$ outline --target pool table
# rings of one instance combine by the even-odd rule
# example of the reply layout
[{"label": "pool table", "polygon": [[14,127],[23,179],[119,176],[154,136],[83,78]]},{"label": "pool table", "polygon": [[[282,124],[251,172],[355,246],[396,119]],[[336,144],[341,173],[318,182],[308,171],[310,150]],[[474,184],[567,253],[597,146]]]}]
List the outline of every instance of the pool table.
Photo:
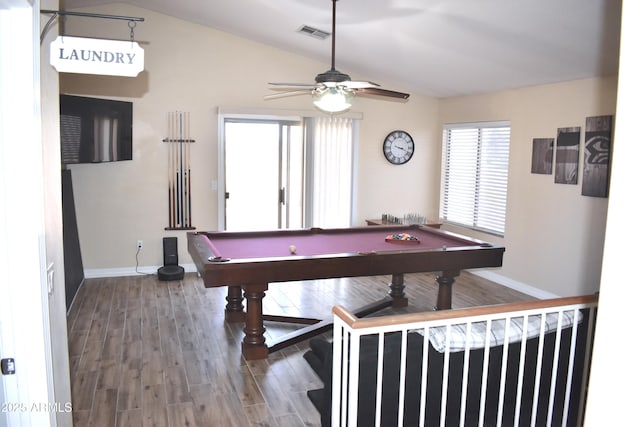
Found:
[{"label": "pool table", "polygon": [[[242,353],[248,360],[265,358],[272,352],[326,330],[331,326],[330,313],[327,319],[298,318],[263,314],[262,302],[269,283],[345,277],[392,275],[388,297],[353,311],[361,317],[388,306],[400,307],[408,304],[404,291],[404,273],[437,272],[438,294],[435,309],[451,309],[451,287],[462,269],[497,267],[502,265],[504,247],[425,226],[407,225],[331,229],[310,229],[243,232],[187,232],[188,250],[206,287],[229,286],[225,312],[226,322],[245,322]],[[307,326],[275,342],[266,343],[264,320],[306,324]],[[393,240],[387,241],[390,236],[401,236],[412,235],[412,241]],[[243,306],[243,296],[246,301],[246,312]]]}]

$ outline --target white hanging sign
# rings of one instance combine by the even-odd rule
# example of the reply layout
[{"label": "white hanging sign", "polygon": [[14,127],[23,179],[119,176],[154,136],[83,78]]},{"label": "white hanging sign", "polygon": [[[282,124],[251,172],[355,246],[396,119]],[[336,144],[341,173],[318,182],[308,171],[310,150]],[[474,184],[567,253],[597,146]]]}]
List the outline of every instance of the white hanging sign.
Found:
[{"label": "white hanging sign", "polygon": [[59,72],[136,77],[144,68],[144,51],[136,42],[65,36],[59,36],[50,44],[50,64]]}]

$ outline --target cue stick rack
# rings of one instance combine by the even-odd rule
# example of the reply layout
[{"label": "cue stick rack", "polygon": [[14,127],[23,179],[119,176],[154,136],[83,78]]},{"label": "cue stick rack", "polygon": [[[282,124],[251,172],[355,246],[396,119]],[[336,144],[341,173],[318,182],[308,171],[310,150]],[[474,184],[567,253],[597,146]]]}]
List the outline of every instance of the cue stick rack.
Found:
[{"label": "cue stick rack", "polygon": [[191,219],[191,178],[190,145],[196,141],[190,138],[190,113],[177,111],[168,113],[168,137],[162,140],[169,146],[168,161],[168,210],[169,226],[164,230],[193,230]]}]

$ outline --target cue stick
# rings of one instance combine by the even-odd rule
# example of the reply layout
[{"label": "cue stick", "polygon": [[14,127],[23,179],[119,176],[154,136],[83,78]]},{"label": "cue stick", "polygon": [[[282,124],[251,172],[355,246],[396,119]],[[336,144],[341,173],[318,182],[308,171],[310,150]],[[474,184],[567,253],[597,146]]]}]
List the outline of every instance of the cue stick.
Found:
[{"label": "cue stick", "polygon": [[188,217],[188,205],[187,201],[188,195],[188,183],[187,170],[189,146],[189,116],[187,111],[184,114],[184,138],[185,138],[184,142],[185,144],[183,148],[184,154],[184,164],[185,164],[182,178],[184,183],[183,194],[184,218],[184,226],[187,227],[189,226]]},{"label": "cue stick", "polygon": [[[188,227],[187,218],[188,213],[187,208],[187,169],[185,165],[181,174],[182,182],[182,224],[184,227]],[[189,115],[186,113],[182,113],[184,118],[184,139],[182,149],[182,162],[184,166],[187,160],[187,152],[189,148]]]},{"label": "cue stick", "polygon": [[174,158],[173,163],[172,177],[173,181],[173,216],[174,214],[173,226],[174,228],[178,226],[178,220],[179,222],[178,213],[177,199],[178,183],[175,174],[176,174],[178,157],[176,149],[177,149],[177,141],[179,129],[178,124],[178,119],[177,114],[175,111],[173,114],[174,128],[172,146]]},{"label": "cue stick", "polygon": [[172,177],[171,168],[172,159],[171,152],[171,147],[170,143],[171,139],[171,113],[169,113],[167,117],[168,121],[167,122],[168,137],[167,135],[169,145],[168,148],[168,209],[169,209],[168,213],[169,227],[172,227],[172,212],[171,191],[172,184],[171,181],[171,175]]},{"label": "cue stick", "polygon": [[175,228],[175,204],[174,197],[175,185],[173,171],[174,173],[174,165],[175,159],[173,142],[175,130],[174,121],[174,115],[171,111],[168,116],[169,122],[169,172],[169,180],[170,184],[169,191],[169,206],[170,212],[169,219],[170,225],[169,223],[170,228]]},{"label": "cue stick", "polygon": [[188,183],[188,222],[187,227],[191,227],[191,176],[191,171],[189,167],[187,174],[188,173],[187,179]]},{"label": "cue stick", "polygon": [[174,149],[175,160],[174,163],[174,171],[173,171],[175,183],[174,190],[174,207],[175,223],[177,227],[180,223],[179,210],[179,187],[178,166],[179,158],[178,151],[179,147],[178,144],[180,128],[179,127],[179,112],[175,112],[174,116],[175,124]]},{"label": "cue stick", "polygon": [[191,179],[190,156],[190,145],[191,141],[190,128],[190,113],[187,113],[187,125],[188,123],[187,132],[187,136],[188,138],[186,150],[187,149],[186,155],[187,165],[187,213],[188,211],[187,220],[187,227],[191,227]]},{"label": "cue stick", "polygon": [[173,122],[174,130],[172,138],[173,163],[172,168],[173,190],[172,196],[173,200],[173,227],[175,228],[177,225],[178,216],[177,218],[177,194],[176,196],[177,188],[177,183],[175,175],[177,168],[177,160],[178,158],[176,148],[178,131],[177,120],[177,112],[173,112],[172,118]]},{"label": "cue stick", "polygon": [[173,111],[172,116],[173,129],[172,136],[171,147],[173,158],[171,175],[172,173],[172,214],[173,216],[172,227],[175,228],[177,219],[176,210],[177,209],[176,202],[176,189],[177,183],[175,179],[175,173],[177,157],[175,150],[176,148],[176,140],[175,142],[177,132],[176,119],[176,113]]},{"label": "cue stick", "polygon": [[182,193],[184,189],[182,173],[182,163],[184,160],[182,157],[182,152],[185,148],[182,146],[184,139],[184,124],[182,115],[181,111],[178,115],[180,122],[180,136],[178,144],[178,153],[180,157],[178,161],[179,170],[178,173],[178,224],[184,226],[184,207]]}]

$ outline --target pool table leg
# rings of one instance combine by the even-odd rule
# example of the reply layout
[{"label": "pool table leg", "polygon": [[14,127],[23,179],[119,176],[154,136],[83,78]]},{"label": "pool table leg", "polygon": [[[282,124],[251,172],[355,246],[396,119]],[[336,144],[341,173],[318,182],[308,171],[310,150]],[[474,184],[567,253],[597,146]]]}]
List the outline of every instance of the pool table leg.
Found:
[{"label": "pool table leg", "polygon": [[438,310],[451,309],[452,293],[452,288],[456,278],[460,273],[459,271],[444,271],[435,278],[438,284],[438,290],[437,303],[433,310]]},{"label": "pool table leg", "polygon": [[408,299],[405,295],[404,291],[405,287],[404,282],[404,276],[401,272],[396,274],[392,274],[392,279],[390,285],[389,283],[390,290],[388,294],[392,299],[391,307],[404,307],[408,306]]},{"label": "pool table leg", "polygon": [[250,360],[264,359],[268,356],[269,350],[265,342],[264,332],[266,331],[263,321],[262,301],[268,288],[268,283],[261,285],[247,285],[243,286],[245,296],[247,303],[247,308],[244,331],[245,335],[242,344],[242,352],[245,359]]},{"label": "pool table leg", "polygon": [[227,302],[225,309],[225,320],[228,322],[234,323],[245,322],[245,317],[244,308],[242,303],[243,301],[242,290],[240,286],[228,286],[228,294],[226,298]]}]

